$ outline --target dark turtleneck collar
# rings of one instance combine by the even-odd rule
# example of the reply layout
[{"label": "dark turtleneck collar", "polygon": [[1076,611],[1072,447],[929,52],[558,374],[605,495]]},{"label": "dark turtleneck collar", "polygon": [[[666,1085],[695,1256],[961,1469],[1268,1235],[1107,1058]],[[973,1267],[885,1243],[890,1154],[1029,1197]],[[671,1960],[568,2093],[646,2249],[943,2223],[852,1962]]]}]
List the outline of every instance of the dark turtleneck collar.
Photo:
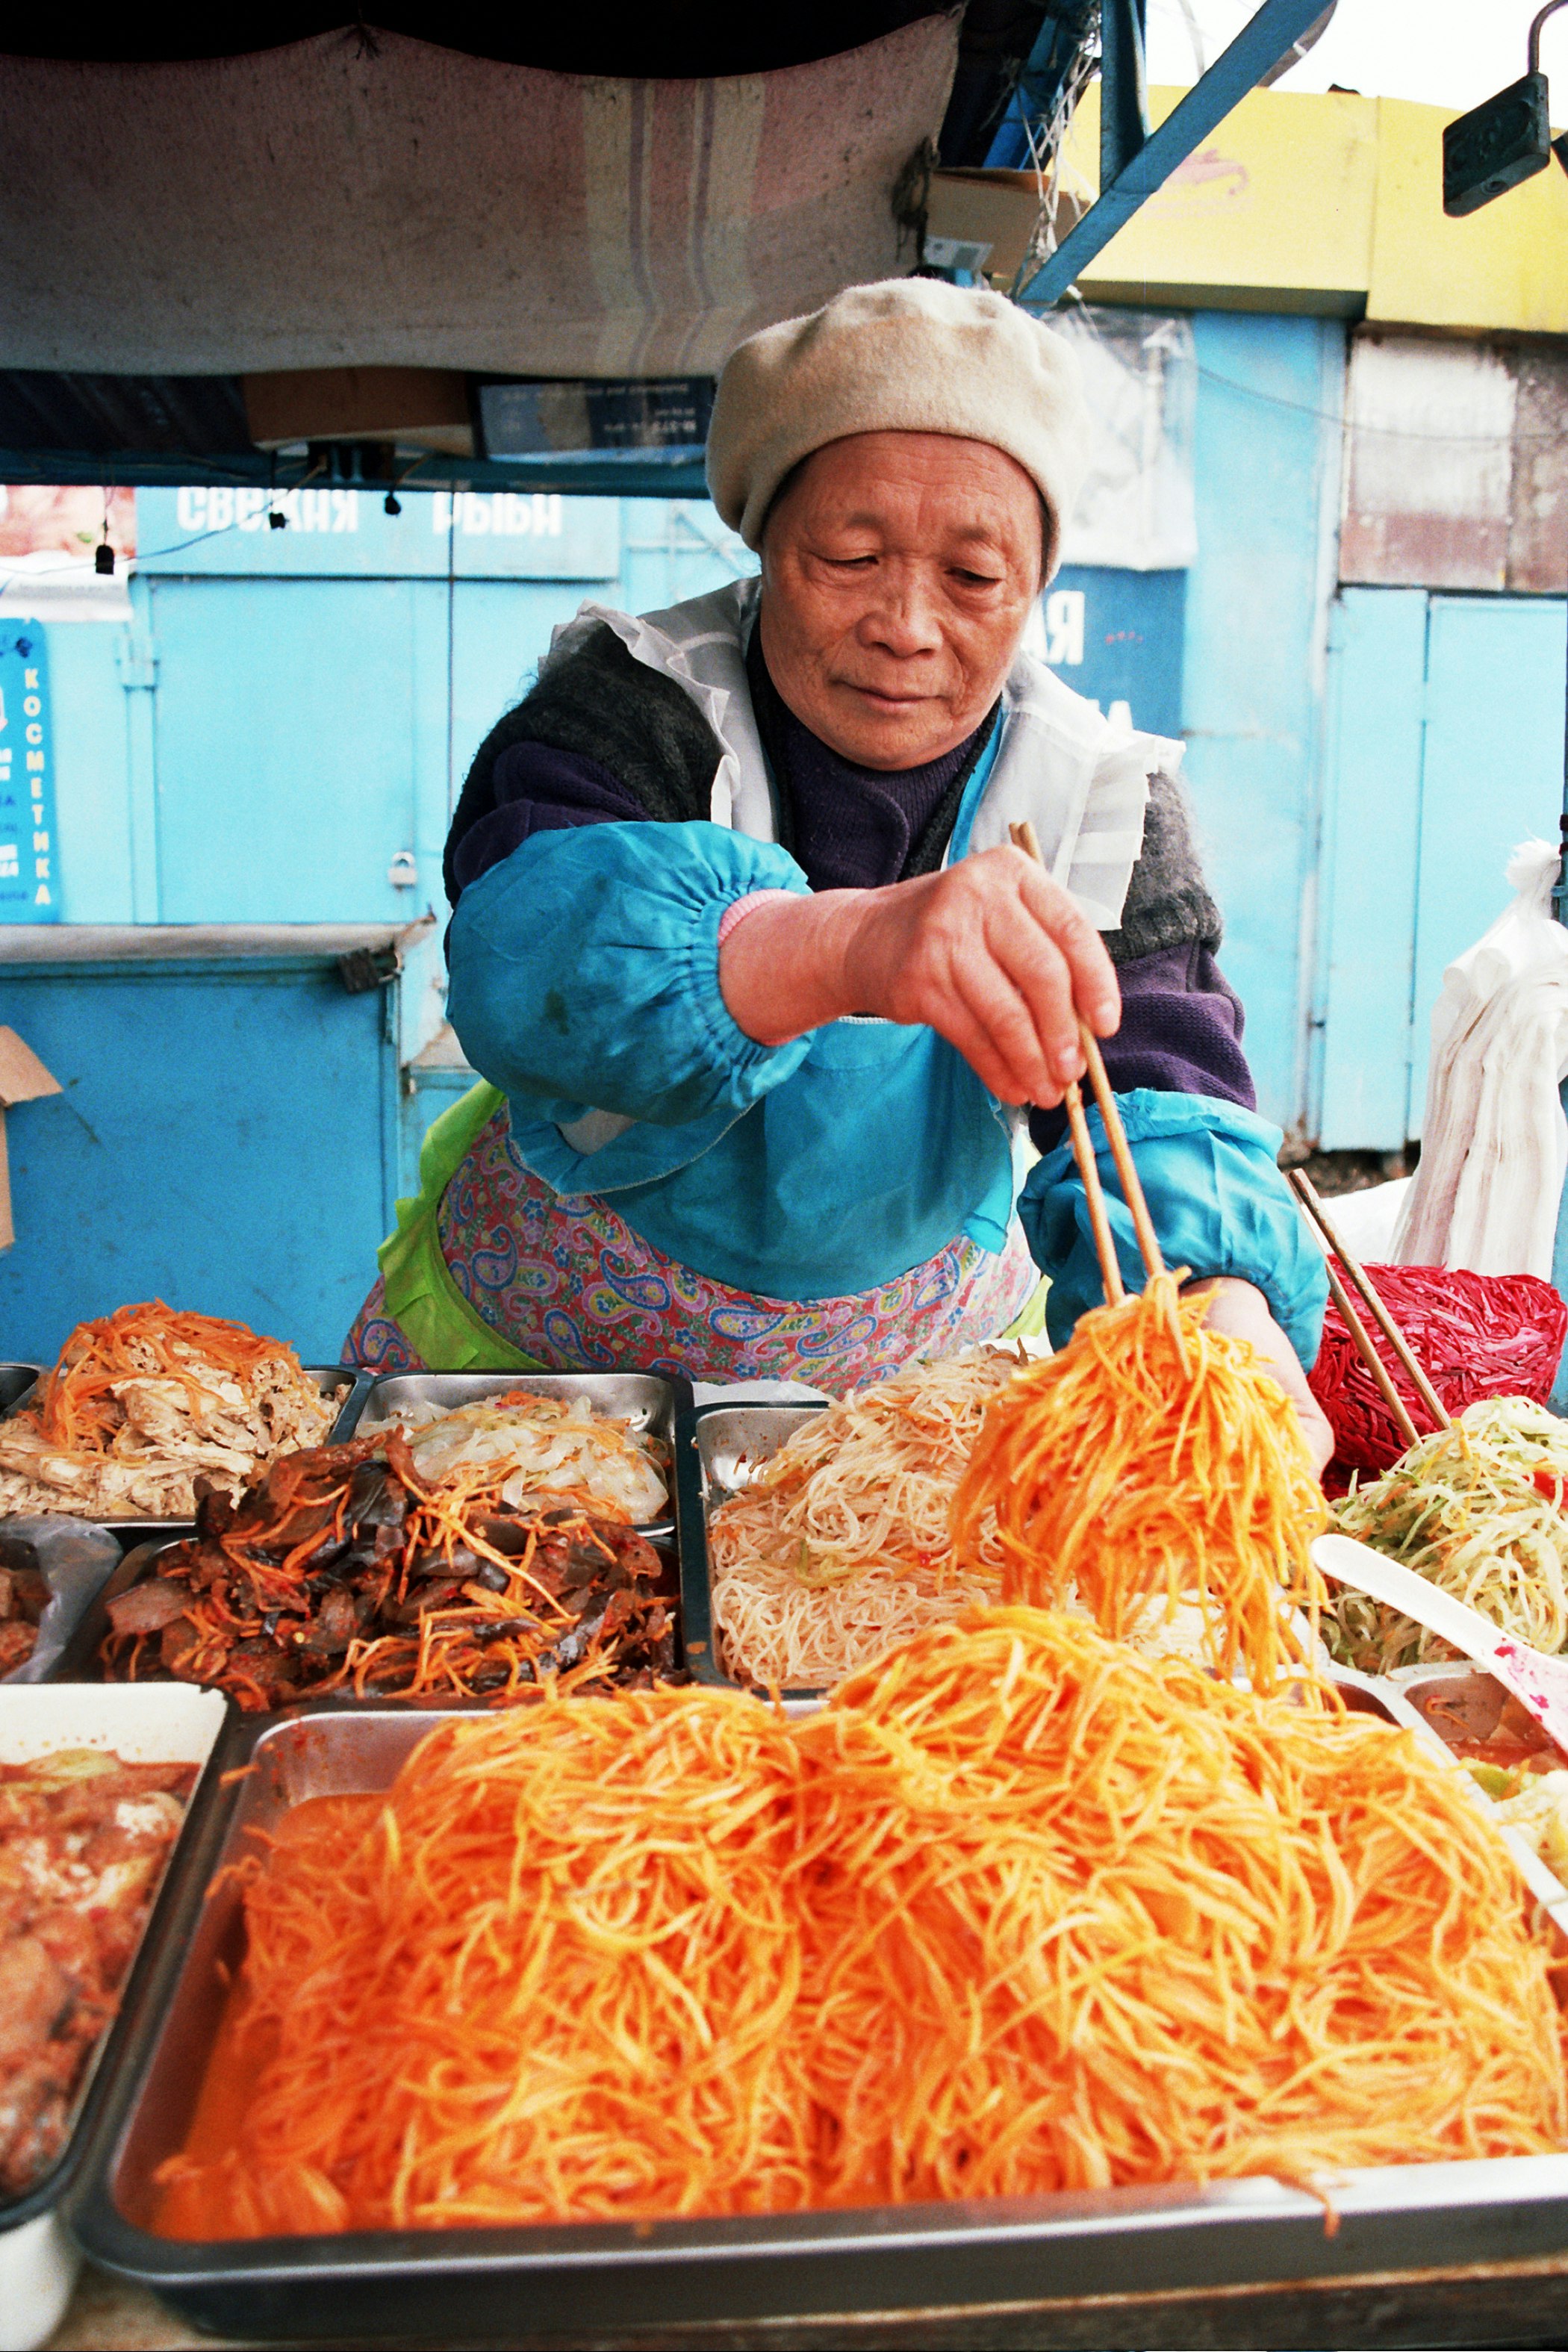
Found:
[{"label": "dark turtleneck collar", "polygon": [[879,887],[939,868],[953,829],[963,793],[994,724],[995,707],[970,737],[941,759],[901,772],[873,770],[847,761],[822,741],[784,704],[763,657],[760,625],[753,628],[747,656],[747,672],[759,732],[776,790],[781,845],[795,857],[814,889]]}]

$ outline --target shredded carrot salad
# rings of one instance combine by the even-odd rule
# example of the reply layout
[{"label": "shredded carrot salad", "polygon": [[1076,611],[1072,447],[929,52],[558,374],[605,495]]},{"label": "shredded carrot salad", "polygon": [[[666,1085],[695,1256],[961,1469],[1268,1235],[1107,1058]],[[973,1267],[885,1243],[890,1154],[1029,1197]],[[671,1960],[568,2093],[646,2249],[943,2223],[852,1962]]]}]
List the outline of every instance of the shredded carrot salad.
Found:
[{"label": "shredded carrot salad", "polygon": [[1530,1925],[1513,1864],[1458,1781],[1408,1734],[1309,1692],[1304,1704],[1252,1696],[1177,1661],[1151,1662],[1065,1614],[1003,1608],[930,1629],[843,1686],[824,1712],[794,1723],[740,1695],[691,1690],[546,1701],[528,1715],[442,1726],[411,1757],[368,1831],[332,1819],[246,1865],[250,1950],[242,1981],[254,2077],[224,2149],[163,2166],[165,2234],[201,2236],[722,2213],[1273,2174],[1305,2180],[1327,2168],[1551,2152],[1568,2133],[1562,2041],[1545,1932]]},{"label": "shredded carrot salad", "polygon": [[216,2179],[185,2179],[178,2200],[227,2219],[216,2235],[486,2223],[593,2215],[740,2211],[805,2203],[809,2182],[810,2114],[790,2088],[788,2033],[802,1955],[792,1861],[804,1842],[803,1762],[783,1719],[743,1695],[665,1689],[616,1703],[549,1698],[530,1712],[526,1738],[481,1736],[500,1717],[440,1727],[414,1752],[374,1824],[352,1851],[338,1822],[289,1841],[247,1885],[247,2040],[270,2057]]},{"label": "shredded carrot salad", "polygon": [[277,1339],[258,1336],[242,1324],[197,1313],[172,1309],[160,1300],[125,1305],[108,1317],[77,1326],[44,1386],[40,1428],[46,1441],[71,1449],[105,1451],[124,1423],[115,1397],[115,1382],[155,1373],[182,1383],[194,1403],[201,1402],[214,1369],[245,1379],[263,1362],[281,1360],[299,1375],[301,1370],[294,1350]]},{"label": "shredded carrot salad", "polygon": [[[1175,1297],[1173,1276],[1161,1276],[1136,1298],[1084,1315],[1063,1352],[1019,1372],[990,1407],[953,1504],[954,1549],[960,1560],[1003,1557],[1002,1599],[1048,1607],[1081,1601],[1103,1633],[1125,1640],[1186,1601],[1201,1609],[1203,1654],[1228,1680],[1240,1666],[1265,1691],[1315,1654],[1289,1613],[1306,1608],[1314,1634],[1322,1589],[1308,1547],[1327,1524],[1327,1511],[1290,1403],[1247,1342],[1205,1328],[1206,1297]],[[1179,1314],[1188,1369],[1179,1362],[1170,1318]]]}]

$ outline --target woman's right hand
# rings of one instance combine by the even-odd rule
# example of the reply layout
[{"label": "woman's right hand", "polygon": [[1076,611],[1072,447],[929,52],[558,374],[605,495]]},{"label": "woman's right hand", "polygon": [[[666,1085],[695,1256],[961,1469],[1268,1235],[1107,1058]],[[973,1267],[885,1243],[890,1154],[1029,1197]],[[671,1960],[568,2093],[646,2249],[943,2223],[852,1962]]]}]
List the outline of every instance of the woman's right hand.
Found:
[{"label": "woman's right hand", "polygon": [[945,871],[877,889],[836,891],[770,899],[735,927],[720,950],[720,988],[736,1025],[761,1044],[779,1044],[831,1020],[858,1013],[933,1028],[964,1055],[986,1087],[1005,1101],[1051,1107],[1085,1067],[1076,1029],[1079,1013],[1099,1035],[1112,1034],[1120,1020],[1119,987],[1103,942],[1068,893],[1017,848],[999,847],[963,859]]}]

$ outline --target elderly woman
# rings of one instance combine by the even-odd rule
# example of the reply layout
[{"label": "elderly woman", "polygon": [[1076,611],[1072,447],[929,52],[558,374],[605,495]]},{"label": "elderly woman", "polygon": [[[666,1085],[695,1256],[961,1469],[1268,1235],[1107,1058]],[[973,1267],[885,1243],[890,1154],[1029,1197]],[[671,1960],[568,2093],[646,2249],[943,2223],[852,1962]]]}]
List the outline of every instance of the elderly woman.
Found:
[{"label": "elderly woman", "polygon": [[[1327,1442],[1300,1368],[1316,1351],[1325,1282],[1275,1164],[1279,1133],[1256,1115],[1237,1001],[1213,961],[1221,932],[1173,778],[1182,747],[1115,728],[1020,647],[1080,478],[1088,422],[1069,347],[998,296],[903,279],[852,290],[740,346],[721,378],[707,458],[715,505],[761,558],[761,577],[642,618],[590,606],[559,634],[535,688],[491,730],[469,772],[447,845],[451,1021],[484,1083],[436,1123],[349,1350],[384,1368],[674,1368],[702,1379],[794,1376],[839,1390],[995,1335],[1046,1323],[1058,1343],[1101,1294],[1084,1202],[1063,1131],[1062,1091],[1081,1068],[1076,1014],[1099,1033],[1167,1257],[1215,1287],[1213,1320],[1248,1334],[1273,1356],[1321,1454]],[[1048,871],[1008,845],[1011,821],[1034,823]],[[1130,1220],[1118,1244],[1141,1281]]]}]

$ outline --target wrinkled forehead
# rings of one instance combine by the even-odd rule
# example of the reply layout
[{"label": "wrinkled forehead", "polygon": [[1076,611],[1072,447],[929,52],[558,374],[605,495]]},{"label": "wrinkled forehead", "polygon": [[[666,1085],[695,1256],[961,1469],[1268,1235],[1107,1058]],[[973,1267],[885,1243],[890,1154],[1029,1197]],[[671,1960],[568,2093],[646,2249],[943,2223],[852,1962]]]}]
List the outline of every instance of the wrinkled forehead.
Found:
[{"label": "wrinkled forehead", "polygon": [[1045,501],[1030,475],[1010,456],[987,443],[941,434],[884,431],[836,439],[802,458],[784,477],[770,506],[763,541],[824,528],[894,533],[947,546],[983,542],[1002,552],[1018,551],[1038,564],[1050,533]]}]

